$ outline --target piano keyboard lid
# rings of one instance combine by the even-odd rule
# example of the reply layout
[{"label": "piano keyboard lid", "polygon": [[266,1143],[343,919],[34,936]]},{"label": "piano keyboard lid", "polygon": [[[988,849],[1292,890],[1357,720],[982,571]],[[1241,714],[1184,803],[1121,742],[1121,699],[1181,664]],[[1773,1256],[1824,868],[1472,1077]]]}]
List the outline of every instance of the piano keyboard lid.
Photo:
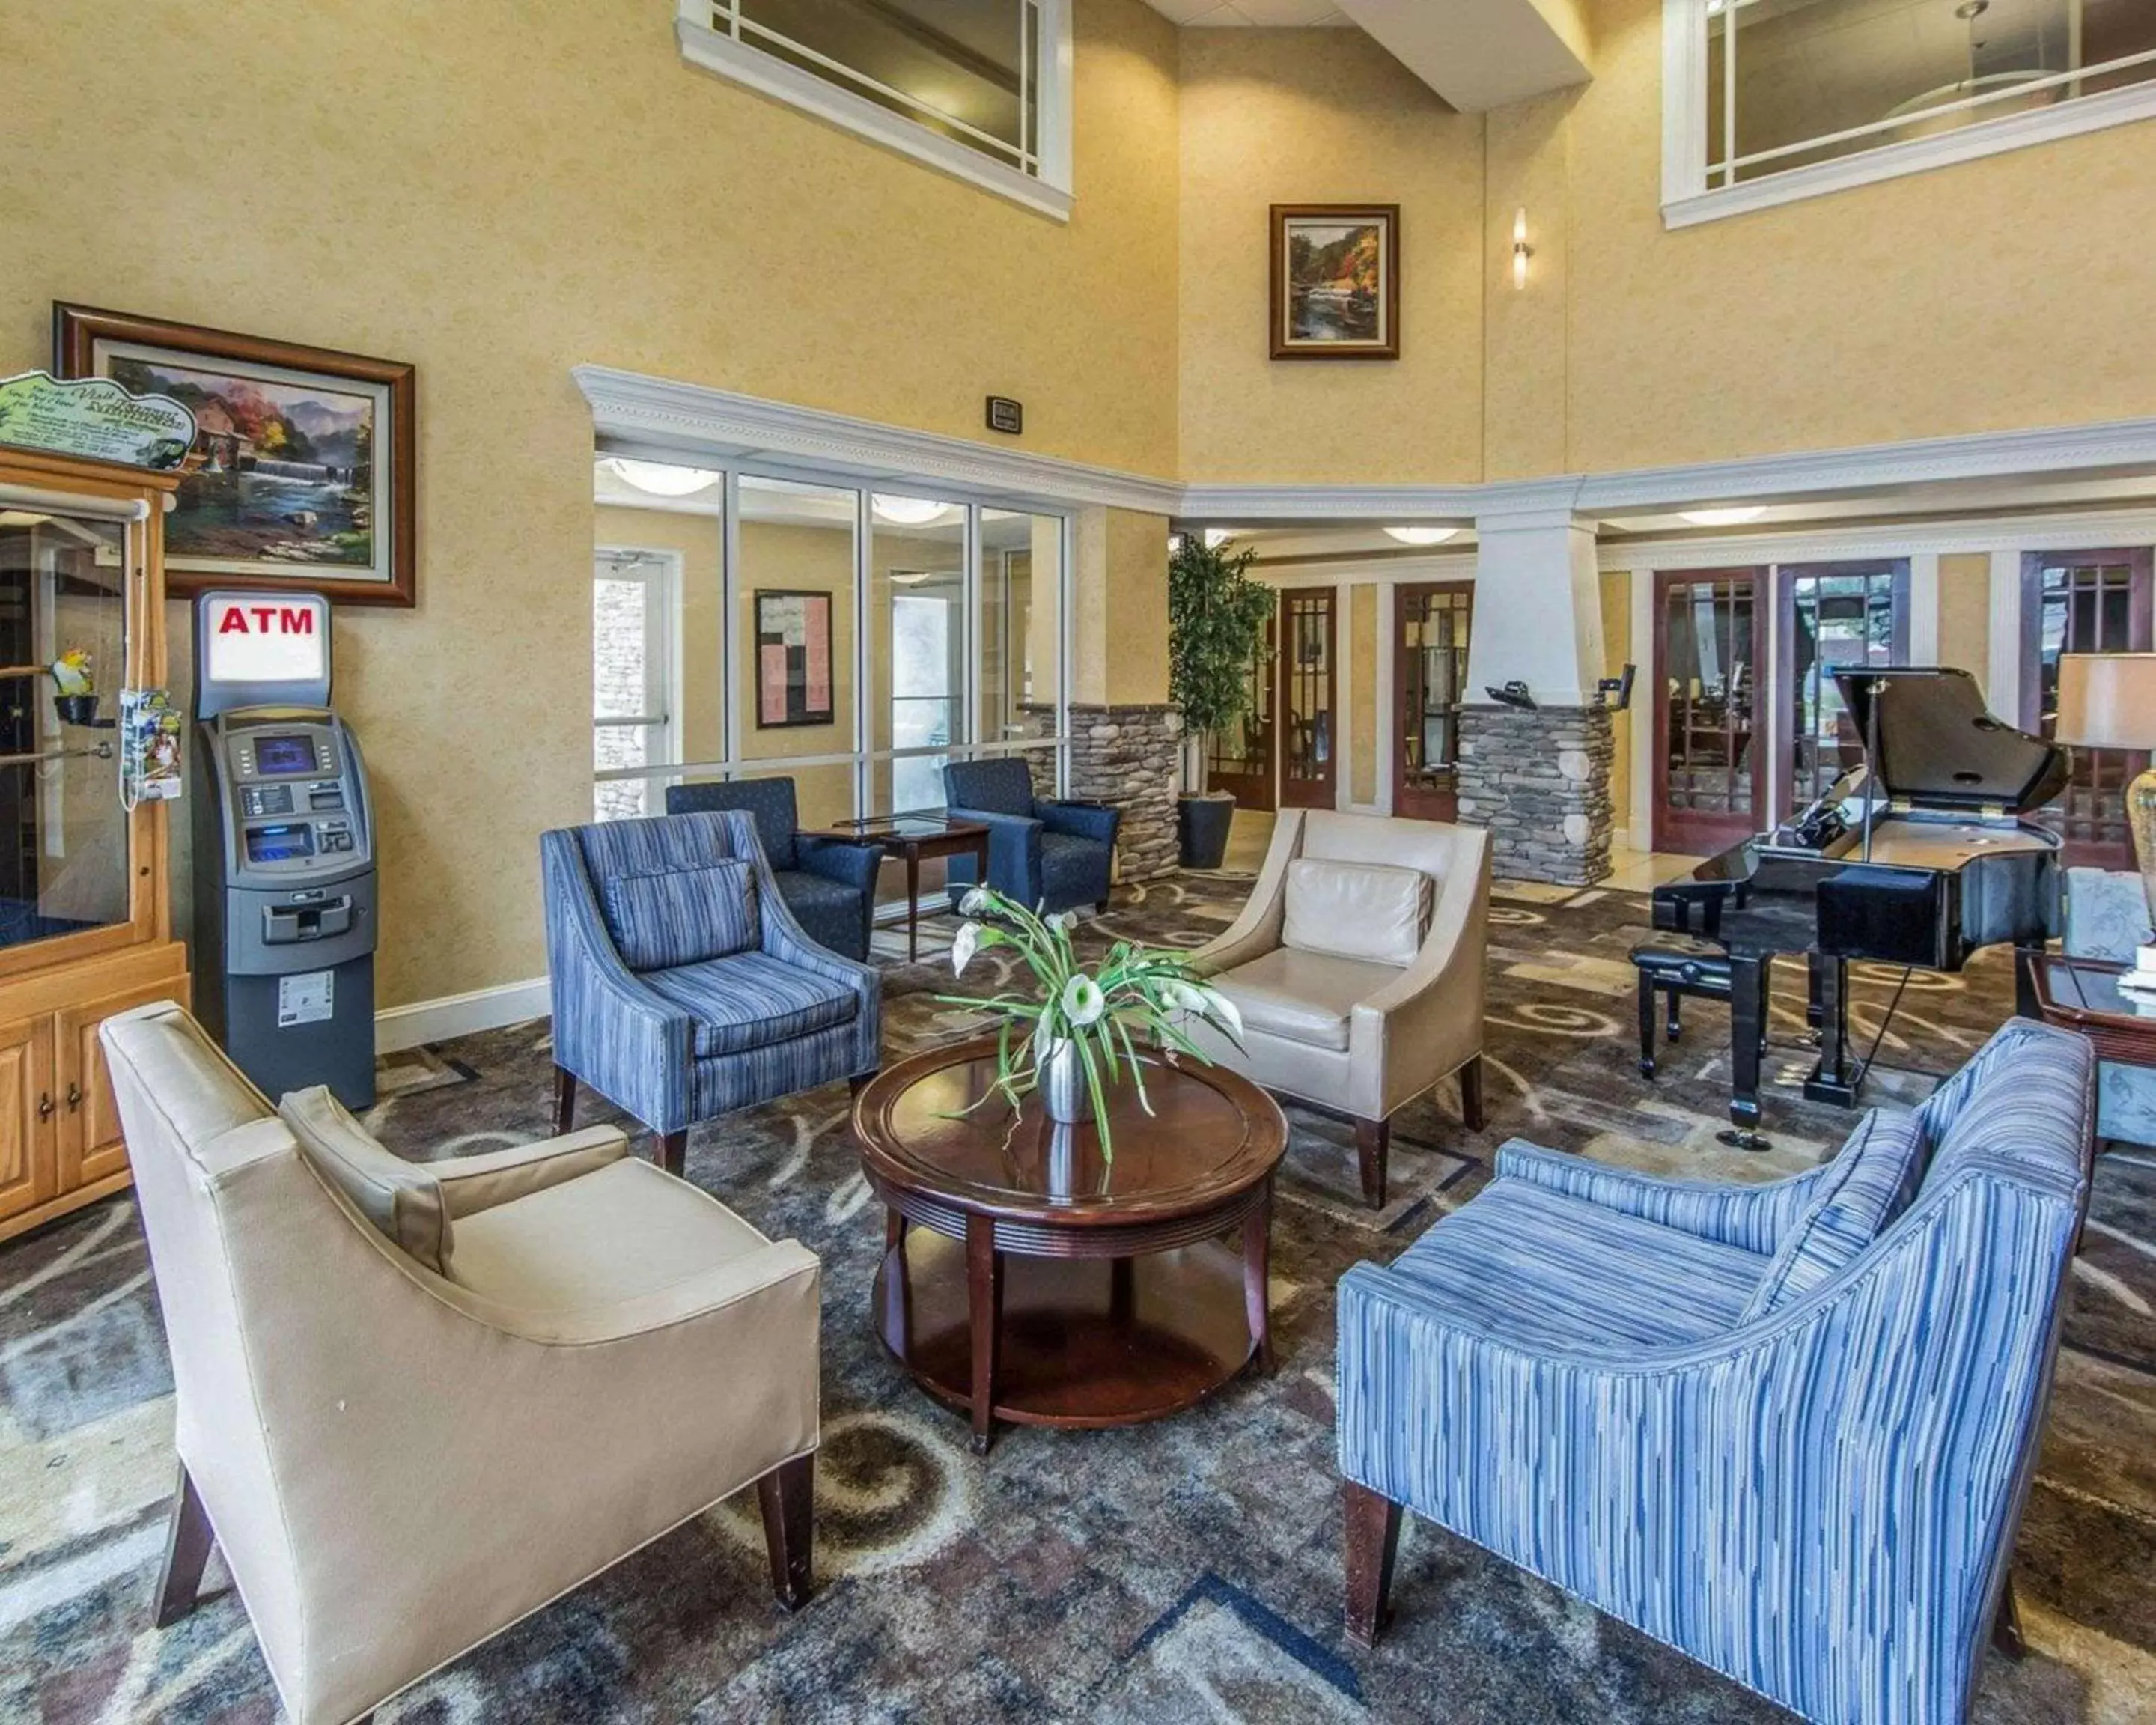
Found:
[{"label": "piano keyboard lid", "polygon": [[[2039,808],[2059,794],[2070,774],[2071,756],[2066,748],[2005,724],[1988,711],[1972,674],[1960,668],[1894,667],[1838,670],[1834,674],[1884,795],[1922,808],[1976,810],[1995,808],[2016,815]],[[1871,749],[1876,710],[1876,747]]]}]

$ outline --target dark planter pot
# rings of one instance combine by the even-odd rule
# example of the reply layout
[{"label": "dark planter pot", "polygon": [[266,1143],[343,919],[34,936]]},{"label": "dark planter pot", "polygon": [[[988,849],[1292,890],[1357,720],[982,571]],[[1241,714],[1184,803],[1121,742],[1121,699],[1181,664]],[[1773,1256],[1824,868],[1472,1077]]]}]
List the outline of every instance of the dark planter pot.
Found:
[{"label": "dark planter pot", "polygon": [[1178,803],[1178,819],[1181,865],[1188,869],[1218,870],[1224,860],[1235,803],[1231,795],[1181,798]]}]

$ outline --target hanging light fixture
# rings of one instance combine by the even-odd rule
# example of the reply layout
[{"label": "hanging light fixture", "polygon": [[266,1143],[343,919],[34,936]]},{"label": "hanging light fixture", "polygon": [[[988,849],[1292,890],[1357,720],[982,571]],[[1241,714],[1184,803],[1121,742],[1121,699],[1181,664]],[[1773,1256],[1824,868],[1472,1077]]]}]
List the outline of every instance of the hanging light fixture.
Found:
[{"label": "hanging light fixture", "polygon": [[931,523],[946,514],[952,506],[942,502],[918,498],[876,494],[871,496],[871,510],[875,517],[893,525],[918,526]]},{"label": "hanging light fixture", "polygon": [[1728,506],[1679,511],[1681,518],[1693,524],[1704,526],[1717,526],[1742,525],[1758,520],[1766,513],[1766,506]]},{"label": "hanging light fixture", "polygon": [[1404,545],[1422,547],[1440,544],[1454,537],[1460,530],[1455,527],[1416,526],[1387,526],[1383,530],[1387,536]]},{"label": "hanging light fixture", "polygon": [[694,467],[608,456],[603,464],[625,484],[648,495],[671,497],[688,496],[707,488],[719,481],[718,473]]}]

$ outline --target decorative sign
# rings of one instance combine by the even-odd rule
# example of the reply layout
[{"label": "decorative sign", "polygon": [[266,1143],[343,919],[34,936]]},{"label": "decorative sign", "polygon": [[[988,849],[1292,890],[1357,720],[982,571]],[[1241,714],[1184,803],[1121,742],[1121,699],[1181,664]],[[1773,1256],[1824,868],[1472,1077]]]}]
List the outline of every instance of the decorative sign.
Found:
[{"label": "decorative sign", "polygon": [[108,378],[83,378],[63,382],[44,371],[31,371],[0,380],[0,444],[156,470],[176,469],[185,459],[198,432],[194,414],[181,403],[164,394],[136,395]]},{"label": "decorative sign", "polygon": [[1023,434],[1023,407],[1020,402],[1014,398],[990,396],[986,400],[986,423],[988,429],[1007,434],[1018,435]]},{"label": "decorative sign", "polygon": [[209,595],[201,602],[207,609],[203,637],[207,644],[206,680],[213,683],[321,683],[327,678],[328,601],[318,595],[294,593],[261,596]]}]

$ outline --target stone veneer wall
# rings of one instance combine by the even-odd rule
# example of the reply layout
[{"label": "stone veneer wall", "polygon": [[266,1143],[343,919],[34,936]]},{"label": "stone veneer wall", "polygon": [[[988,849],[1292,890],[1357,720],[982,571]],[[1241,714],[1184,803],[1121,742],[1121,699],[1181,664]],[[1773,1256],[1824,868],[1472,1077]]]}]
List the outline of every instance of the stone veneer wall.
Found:
[{"label": "stone veneer wall", "polygon": [[[1181,783],[1180,760],[1183,729],[1180,712],[1161,704],[1106,706],[1073,703],[1070,709],[1070,796],[1115,805],[1123,811],[1117,839],[1117,878],[1127,881],[1144,880],[1173,872],[1180,864],[1177,804]],[[1037,721],[1046,728],[1053,726],[1053,712],[1042,710]],[[1041,794],[1052,794],[1052,785],[1041,785]]]},{"label": "stone veneer wall", "polygon": [[1609,875],[1614,822],[1610,788],[1614,747],[1609,711],[1603,707],[1524,710],[1502,706],[1474,706],[1460,711],[1457,778],[1459,819],[1491,830],[1494,870],[1497,876],[1578,886],[1591,885]]}]

